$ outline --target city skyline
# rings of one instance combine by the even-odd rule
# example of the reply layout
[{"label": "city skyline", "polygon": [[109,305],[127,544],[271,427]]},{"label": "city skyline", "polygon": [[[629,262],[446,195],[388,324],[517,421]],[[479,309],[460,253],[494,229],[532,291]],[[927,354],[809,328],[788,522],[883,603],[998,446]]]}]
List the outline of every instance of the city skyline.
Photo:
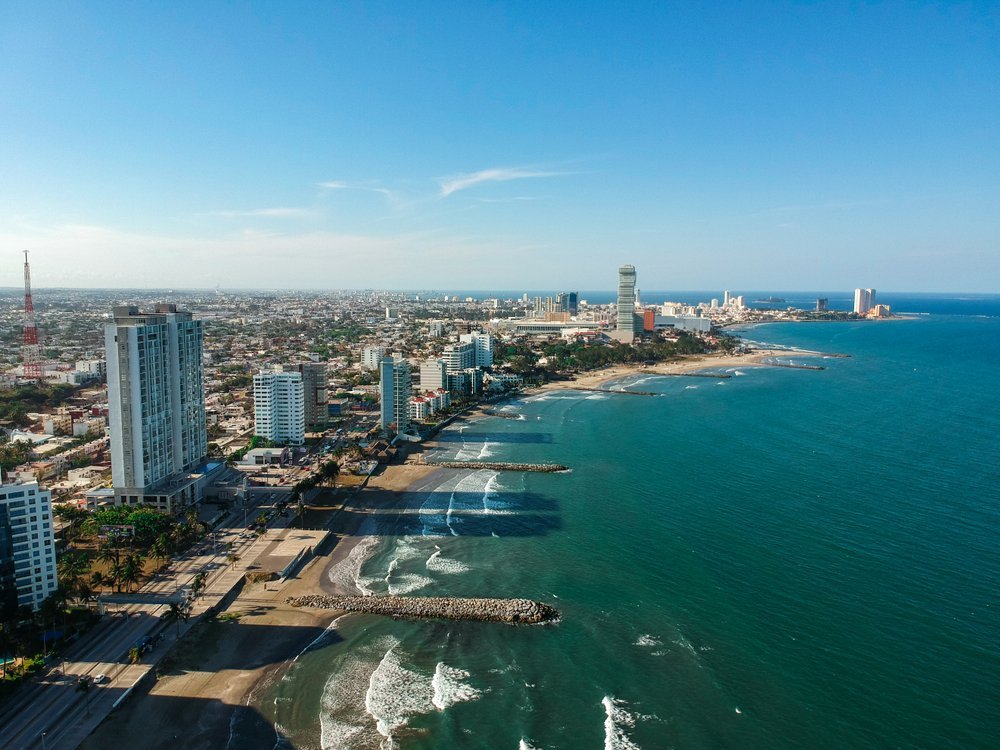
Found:
[{"label": "city skyline", "polygon": [[199,7],[197,17],[178,7],[78,6],[12,3],[0,10],[0,145],[0,246],[12,259],[0,265],[0,286],[19,286],[18,253],[30,250],[38,287],[123,288],[541,288],[541,277],[568,288],[606,288],[608,271],[624,257],[668,288],[699,290],[724,282],[747,289],[853,289],[860,283],[884,290],[990,292],[1000,289],[998,202],[1000,165],[995,125],[1000,117],[1000,13],[995,5],[837,7],[776,4],[745,9],[577,6],[569,16],[562,8],[511,5],[392,8],[347,4],[324,7]]}]

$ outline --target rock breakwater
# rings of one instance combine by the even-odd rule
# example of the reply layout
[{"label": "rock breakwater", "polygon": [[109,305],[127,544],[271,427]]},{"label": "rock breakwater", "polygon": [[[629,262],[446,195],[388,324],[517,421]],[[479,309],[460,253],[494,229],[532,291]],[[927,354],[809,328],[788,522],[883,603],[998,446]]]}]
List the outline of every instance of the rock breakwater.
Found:
[{"label": "rock breakwater", "polygon": [[307,607],[390,616],[405,619],[441,619],[506,623],[511,624],[537,624],[554,621],[559,617],[557,610],[546,604],[526,599],[382,596],[342,596],[308,595],[287,599],[288,603],[296,607]]},{"label": "rock breakwater", "polygon": [[540,464],[497,462],[467,461],[426,461],[427,465],[439,467],[461,469],[486,469],[496,471],[507,471],[551,473],[568,471],[569,467],[559,464]]}]

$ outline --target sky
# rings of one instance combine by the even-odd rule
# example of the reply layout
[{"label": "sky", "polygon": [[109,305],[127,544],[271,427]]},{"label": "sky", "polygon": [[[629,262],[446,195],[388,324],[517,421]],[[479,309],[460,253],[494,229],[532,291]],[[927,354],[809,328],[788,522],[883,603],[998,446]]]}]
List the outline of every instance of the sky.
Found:
[{"label": "sky", "polygon": [[29,250],[35,287],[498,289],[613,289],[619,264],[634,263],[642,289],[848,289],[860,286],[899,291],[1000,292],[1000,3],[551,2],[60,2],[0,0],[0,286],[20,286],[24,250]]}]

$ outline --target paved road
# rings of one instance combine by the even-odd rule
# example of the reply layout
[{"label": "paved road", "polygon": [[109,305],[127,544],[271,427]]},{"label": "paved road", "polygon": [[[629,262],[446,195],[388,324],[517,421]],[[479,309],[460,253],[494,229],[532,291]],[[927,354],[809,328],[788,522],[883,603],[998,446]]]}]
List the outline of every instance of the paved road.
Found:
[{"label": "paved road", "polygon": [[[118,700],[145,675],[173,642],[189,625],[165,627],[161,620],[166,604],[115,603],[107,606],[113,612],[104,616],[94,628],[64,653],[64,660],[25,684],[0,706],[0,743],[5,750],[74,750],[113,708]],[[185,555],[172,561],[169,569],[150,580],[135,596],[165,598],[188,590],[195,575],[203,571],[208,574],[205,593],[195,604],[193,614],[197,615],[218,602],[232,587],[268,542],[244,533],[244,508],[237,506],[215,534],[202,542]],[[137,664],[128,664],[128,652],[140,637],[163,633],[163,640]],[[107,680],[84,691],[76,689],[81,676],[93,677],[104,674]],[[226,542],[232,542],[234,551],[241,559],[235,570],[226,560]],[[248,508],[247,515],[252,521],[260,508]],[[285,519],[277,518],[276,526],[286,525]]]}]

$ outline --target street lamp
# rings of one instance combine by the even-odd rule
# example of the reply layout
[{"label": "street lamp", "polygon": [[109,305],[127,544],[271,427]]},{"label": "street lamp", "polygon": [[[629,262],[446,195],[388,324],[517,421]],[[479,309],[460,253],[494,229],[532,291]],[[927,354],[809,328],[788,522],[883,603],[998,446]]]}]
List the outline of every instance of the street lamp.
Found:
[{"label": "street lamp", "polygon": [[46,731],[45,733],[44,731],[40,733],[42,745],[42,750],[46,750],[46,740],[45,742],[46,735]]}]

